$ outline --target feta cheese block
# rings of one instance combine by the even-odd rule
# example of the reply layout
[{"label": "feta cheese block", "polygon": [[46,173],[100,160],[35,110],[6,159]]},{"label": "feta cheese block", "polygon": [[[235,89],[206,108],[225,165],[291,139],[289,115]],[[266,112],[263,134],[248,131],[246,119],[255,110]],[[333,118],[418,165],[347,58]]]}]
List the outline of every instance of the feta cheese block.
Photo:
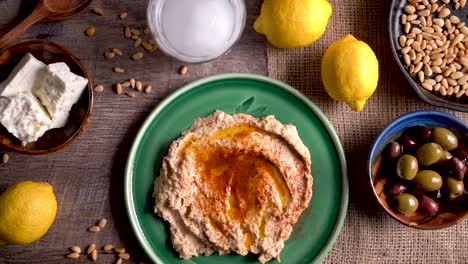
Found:
[{"label": "feta cheese block", "polygon": [[0,84],[0,96],[13,96],[25,92],[30,92],[41,85],[43,79],[46,72],[46,64],[38,60],[32,55],[28,52],[15,67],[7,79]]},{"label": "feta cheese block", "polygon": [[69,71],[52,71],[49,69],[43,80],[41,85],[38,89],[34,89],[33,92],[40,100],[50,115],[52,120],[52,124],[51,128],[59,128],[66,125],[71,108],[78,100],[81,94],[88,84],[88,80]]},{"label": "feta cheese block", "polygon": [[36,97],[30,92],[18,94],[12,97],[4,98],[0,98],[0,123],[12,134],[21,141],[23,145],[34,142],[48,130],[52,124],[51,120],[48,114]]}]

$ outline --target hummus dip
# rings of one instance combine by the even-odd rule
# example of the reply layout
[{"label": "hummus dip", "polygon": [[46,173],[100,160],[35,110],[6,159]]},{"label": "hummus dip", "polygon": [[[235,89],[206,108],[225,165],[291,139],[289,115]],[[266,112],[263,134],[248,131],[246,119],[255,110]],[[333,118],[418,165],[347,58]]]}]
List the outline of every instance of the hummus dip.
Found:
[{"label": "hummus dip", "polygon": [[220,111],[216,111],[207,117],[195,119],[193,125],[171,144],[168,155],[164,158],[160,174],[154,183],[155,212],[169,222],[173,246],[182,258],[186,259],[202,254],[209,255],[214,252],[221,254],[236,252],[241,255],[252,253],[257,254],[260,262],[264,263],[274,258],[280,260],[279,254],[292,231],[292,227],[297,221],[302,211],[307,208],[312,194],[312,182],[310,153],[299,137],[295,126],[282,124],[272,116],[257,118],[244,114],[230,115]]}]

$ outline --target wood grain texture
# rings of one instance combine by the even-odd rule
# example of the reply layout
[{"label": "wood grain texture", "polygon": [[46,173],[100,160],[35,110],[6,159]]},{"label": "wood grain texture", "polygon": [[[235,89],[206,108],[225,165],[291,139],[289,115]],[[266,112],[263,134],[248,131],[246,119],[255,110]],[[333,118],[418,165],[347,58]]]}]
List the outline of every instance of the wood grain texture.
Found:
[{"label": "wood grain texture", "polygon": [[[137,1],[97,0],[90,7],[100,7],[105,11],[105,16],[98,16],[88,10],[78,17],[58,23],[41,23],[30,28],[17,42],[40,38],[59,43],[72,51],[86,66],[95,84],[102,84],[106,87],[103,93],[95,93],[95,100],[90,122],[82,135],[73,143],[65,149],[55,153],[43,156],[28,156],[10,153],[10,161],[5,165],[0,165],[0,192],[9,185],[22,180],[46,181],[52,183],[58,202],[58,214],[53,226],[43,238],[28,246],[8,246],[0,247],[0,263],[91,263],[83,253],[78,260],[68,260],[64,258],[70,246],[77,245],[83,249],[90,243],[95,243],[100,248],[106,244],[126,247],[132,256],[130,263],[136,263],[147,260],[131,230],[124,205],[123,188],[124,169],[130,146],[140,126],[151,110],[169,93],[186,82],[209,75],[226,72],[248,72],[267,75],[265,39],[253,31],[252,24],[259,11],[261,1],[246,1],[248,6],[248,17],[243,36],[228,54],[212,62],[188,66],[188,73],[182,76],[176,73],[181,63],[167,57],[159,51],[151,54],[139,49],[145,53],[144,59],[135,62],[129,58],[136,50],[132,47],[133,43],[123,37],[123,26],[143,28],[146,22],[146,0]],[[0,0],[0,29],[25,15],[31,8],[30,1]],[[134,78],[153,86],[152,94],[137,93],[135,98],[114,94],[111,89],[112,84],[123,81],[129,78]],[[101,218],[108,218],[108,224],[101,232],[94,234],[87,232],[87,228]],[[108,60],[104,58],[103,53],[114,47],[121,49],[125,55]],[[98,263],[113,263],[117,258],[112,254],[98,254]],[[96,34],[92,37],[86,37],[83,32],[90,25],[96,26]],[[119,74],[112,72],[113,66],[123,66],[127,72]],[[125,20],[118,20],[117,15],[124,11],[130,13]]]}]

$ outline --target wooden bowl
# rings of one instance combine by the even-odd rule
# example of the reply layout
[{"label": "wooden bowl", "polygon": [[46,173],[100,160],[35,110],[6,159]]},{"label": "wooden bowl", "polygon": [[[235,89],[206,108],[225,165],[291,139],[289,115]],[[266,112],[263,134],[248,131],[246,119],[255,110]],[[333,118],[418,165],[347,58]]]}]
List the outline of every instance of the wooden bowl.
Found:
[{"label": "wooden bowl", "polygon": [[388,179],[380,170],[382,163],[382,152],[386,145],[400,137],[407,128],[417,125],[424,125],[430,128],[437,126],[446,127],[453,131],[459,137],[468,135],[468,126],[466,122],[454,116],[444,112],[429,110],[422,110],[414,112],[408,113],[399,117],[390,123],[380,134],[373,143],[369,154],[367,166],[370,184],[377,201],[387,214],[402,224],[419,229],[442,229],[456,224],[468,218],[468,180],[465,176],[465,193],[460,201],[452,208],[447,212],[443,211],[445,207],[441,203],[439,212],[432,216],[422,213],[418,211],[412,214],[404,214],[399,212],[392,206],[391,199],[384,190],[385,185]]},{"label": "wooden bowl", "polygon": [[92,82],[85,68],[79,61],[74,54],[65,48],[55,43],[44,41],[27,41],[10,47],[0,53],[0,81],[5,80],[24,55],[30,53],[39,60],[47,64],[58,62],[65,62],[69,67],[73,73],[84,77],[89,80],[88,84],[78,101],[72,108],[67,124],[63,127],[49,130],[35,142],[23,146],[19,140],[11,134],[0,124],[0,150],[5,151],[11,151],[24,154],[32,155],[45,154],[57,151],[64,148],[75,140],[81,133],[84,129],[89,119],[93,102],[93,87]]}]

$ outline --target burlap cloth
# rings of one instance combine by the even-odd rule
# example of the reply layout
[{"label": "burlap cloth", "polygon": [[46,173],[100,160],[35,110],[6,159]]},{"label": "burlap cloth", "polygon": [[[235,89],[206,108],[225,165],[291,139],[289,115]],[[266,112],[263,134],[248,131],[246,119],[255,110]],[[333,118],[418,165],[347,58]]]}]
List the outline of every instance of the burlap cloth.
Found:
[{"label": "burlap cloth", "polygon": [[[302,49],[278,49],[269,44],[267,51],[269,76],[283,81],[298,89],[318,105],[334,125],[346,152],[350,186],[350,199],[348,213],[343,229],[334,247],[323,263],[468,263],[468,221],[439,231],[420,231],[401,225],[383,212],[374,200],[367,185],[366,161],[370,146],[377,135],[389,122],[398,116],[407,112],[422,109],[437,109],[454,114],[468,122],[468,114],[430,106],[419,99],[410,86],[405,80],[391,54],[387,26],[390,1],[342,0],[331,0],[333,13],[325,33],[322,38],[310,46]],[[351,111],[345,104],[334,101],[325,93],[320,77],[320,69],[321,59],[326,49],[330,44],[346,34],[351,34],[369,44],[376,54],[380,65],[380,78],[377,90],[367,103],[363,111],[358,113]]]}]

